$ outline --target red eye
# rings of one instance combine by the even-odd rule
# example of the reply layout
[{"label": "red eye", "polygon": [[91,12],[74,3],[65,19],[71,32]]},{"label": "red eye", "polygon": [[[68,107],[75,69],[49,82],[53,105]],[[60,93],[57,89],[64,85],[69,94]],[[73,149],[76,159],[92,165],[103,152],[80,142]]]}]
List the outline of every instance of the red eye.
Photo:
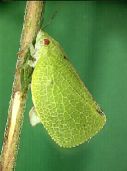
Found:
[{"label": "red eye", "polygon": [[50,41],[48,39],[44,39],[44,45],[49,45]]}]

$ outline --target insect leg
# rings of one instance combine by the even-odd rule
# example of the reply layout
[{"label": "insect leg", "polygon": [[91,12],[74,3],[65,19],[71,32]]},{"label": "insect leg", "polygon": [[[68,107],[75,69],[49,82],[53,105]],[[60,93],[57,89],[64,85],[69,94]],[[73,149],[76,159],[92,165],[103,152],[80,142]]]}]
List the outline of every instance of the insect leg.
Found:
[{"label": "insect leg", "polygon": [[39,122],[40,124],[40,119],[39,119],[35,110],[34,106],[33,106],[30,111],[29,114],[30,123],[32,126],[36,126]]}]

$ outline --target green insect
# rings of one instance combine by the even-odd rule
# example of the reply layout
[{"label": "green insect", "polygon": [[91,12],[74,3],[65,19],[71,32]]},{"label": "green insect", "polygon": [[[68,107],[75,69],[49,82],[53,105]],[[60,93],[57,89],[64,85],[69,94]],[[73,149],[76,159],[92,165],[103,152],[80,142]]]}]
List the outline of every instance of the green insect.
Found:
[{"label": "green insect", "polygon": [[35,67],[32,76],[31,88],[32,94],[32,98],[34,106],[31,111],[30,114],[31,123],[34,125],[40,121],[44,126],[48,132],[51,137],[59,146],[69,148],[77,146],[88,140],[96,134],[104,125],[106,121],[106,117],[94,100],[81,80],[67,57],[64,51],[61,47],[59,43],[51,37],[45,32],[39,31],[36,39],[35,50],[35,54],[33,55],[35,60],[31,65]]}]

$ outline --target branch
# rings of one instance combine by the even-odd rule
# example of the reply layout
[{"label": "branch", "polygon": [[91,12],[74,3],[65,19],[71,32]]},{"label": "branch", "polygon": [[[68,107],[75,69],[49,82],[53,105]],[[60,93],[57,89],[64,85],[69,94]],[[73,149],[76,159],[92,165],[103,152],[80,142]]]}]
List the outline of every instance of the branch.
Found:
[{"label": "branch", "polygon": [[31,43],[35,40],[38,30],[39,32],[42,15],[43,1],[27,1],[26,6],[24,21],[23,28],[21,36],[20,45],[20,51],[18,54],[18,58],[16,66],[16,71],[14,79],[14,81],[12,89],[12,93],[8,112],[8,117],[5,132],[2,150],[1,152],[0,171],[11,171],[14,167],[14,165],[16,158],[18,150],[19,139],[22,126],[23,119],[23,115],[26,102],[28,86],[26,91],[23,91],[21,87],[21,69],[23,66],[23,62],[24,64],[25,57],[28,51],[29,45]]}]

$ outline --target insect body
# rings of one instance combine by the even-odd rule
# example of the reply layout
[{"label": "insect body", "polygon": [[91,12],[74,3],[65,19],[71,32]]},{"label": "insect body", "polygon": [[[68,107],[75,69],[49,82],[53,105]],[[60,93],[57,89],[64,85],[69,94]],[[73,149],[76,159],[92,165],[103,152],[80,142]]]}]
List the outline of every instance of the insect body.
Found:
[{"label": "insect body", "polygon": [[54,141],[62,147],[73,147],[78,145],[86,141],[96,134],[105,124],[106,118],[100,108],[93,99],[91,95],[81,80],[73,67],[69,61],[66,57],[66,55],[63,50],[60,46],[58,42],[56,41],[46,33],[42,31],[40,31],[37,36],[35,47],[35,53],[34,58],[36,59],[35,64],[35,68],[33,72],[32,79],[31,87],[32,93],[32,98],[36,113],[41,122],[44,126]]}]

